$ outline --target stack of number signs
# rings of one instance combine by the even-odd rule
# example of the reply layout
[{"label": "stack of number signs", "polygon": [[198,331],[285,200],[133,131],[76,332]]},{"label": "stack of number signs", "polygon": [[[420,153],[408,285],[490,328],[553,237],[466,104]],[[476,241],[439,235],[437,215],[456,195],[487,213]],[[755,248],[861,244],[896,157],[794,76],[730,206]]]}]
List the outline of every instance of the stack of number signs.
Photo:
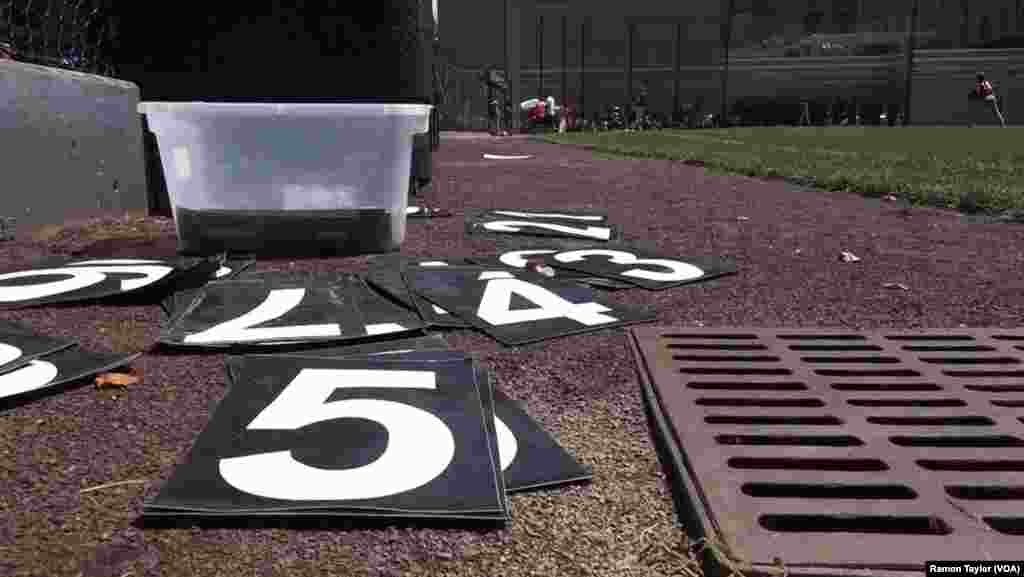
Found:
[{"label": "stack of number signs", "polygon": [[617,227],[607,222],[607,214],[590,210],[532,211],[492,209],[468,213],[466,223],[468,234],[494,234],[545,239],[505,246],[493,254],[441,261],[385,259],[367,275],[367,281],[417,313],[426,325],[440,327],[475,328],[508,345],[521,345],[560,336],[655,320],[655,311],[618,304],[591,289],[640,288],[658,290],[698,282],[735,272],[734,265],[719,259],[669,257],[639,246],[610,242],[622,238]]},{"label": "stack of number signs", "polygon": [[435,336],[277,354],[234,356],[227,361],[228,392],[194,445],[186,462],[177,468],[158,496],[144,507],[148,517],[352,517],[428,519],[463,519],[503,523],[509,516],[508,493],[586,480],[591,475],[530,418],[519,405],[493,387],[487,370],[466,354],[448,349],[443,337]]}]

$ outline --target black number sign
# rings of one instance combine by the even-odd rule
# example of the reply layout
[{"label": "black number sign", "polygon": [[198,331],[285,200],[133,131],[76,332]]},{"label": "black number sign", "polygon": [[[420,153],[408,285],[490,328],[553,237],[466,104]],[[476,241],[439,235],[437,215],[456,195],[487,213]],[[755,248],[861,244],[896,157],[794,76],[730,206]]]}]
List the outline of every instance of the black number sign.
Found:
[{"label": "black number sign", "polygon": [[177,346],[221,348],[235,346],[328,341],[337,341],[364,337],[367,333],[354,302],[346,294],[346,287],[324,285],[311,279],[292,279],[268,275],[263,278],[241,279],[213,282],[206,286],[184,313],[170,323],[161,336],[161,343]]},{"label": "black number sign", "polygon": [[428,326],[455,328],[466,328],[470,326],[463,319],[409,291],[409,289],[403,276],[403,271],[411,267],[433,267],[465,264],[465,260],[459,259],[440,260],[436,259],[419,259],[411,260],[390,258],[377,260],[378,264],[367,276],[367,281],[403,304],[415,311]]},{"label": "black number sign", "polygon": [[91,300],[125,294],[170,287],[177,274],[194,266],[198,261],[190,259],[76,259],[59,258],[46,261],[0,274],[0,307],[23,307],[64,302]]},{"label": "black number sign", "polygon": [[[518,492],[583,481],[592,478],[592,473],[583,467],[570,455],[513,400],[491,386],[490,373],[482,366],[477,364],[476,373],[485,407],[492,406],[495,417],[492,427],[497,443],[501,469],[503,473],[507,492]],[[358,351],[335,350],[338,356],[351,359],[376,356],[402,362],[445,362],[467,360],[467,356],[461,352],[449,350],[412,349],[412,344],[375,344]],[[293,356],[311,356],[326,357],[330,355],[321,350],[305,353],[297,353]]]},{"label": "black number sign", "polygon": [[67,339],[53,338],[36,334],[26,327],[11,321],[0,320],[0,375],[28,364],[31,360],[77,345],[76,341]]},{"label": "black number sign", "polygon": [[[90,352],[75,346],[60,349],[46,355],[28,359],[27,363],[0,374],[0,402],[4,405],[31,398],[35,395],[82,378],[128,364],[142,354],[111,354]],[[9,360],[14,350],[22,350],[30,346],[27,341],[15,335],[6,335],[7,341],[2,343],[0,350],[4,350]]]},{"label": "black number sign", "polygon": [[409,269],[405,275],[411,290],[462,318],[499,341],[509,345],[523,344],[555,337],[654,320],[654,313],[622,306],[601,303],[593,290],[574,283],[550,279],[504,269],[490,269],[483,267],[442,267],[434,269]]},{"label": "black number sign", "polygon": [[593,224],[582,222],[567,222],[563,220],[533,220],[525,218],[500,218],[481,217],[477,218],[467,218],[466,223],[467,234],[499,234],[556,237],[583,239],[593,242],[618,240],[620,233],[616,226],[607,223]]},{"label": "black number sign", "polygon": [[231,388],[197,440],[186,463],[178,467],[157,498],[146,506],[147,515],[196,511],[227,516],[273,514],[506,519],[507,511],[497,464],[496,447],[485,424],[494,414],[486,414],[471,361],[421,363],[366,359],[319,359],[267,355],[236,358],[229,361]]},{"label": "black number sign", "polygon": [[393,335],[409,332],[425,330],[426,326],[419,316],[414,312],[403,308],[382,297],[365,284],[361,278],[352,276],[347,279],[350,287],[350,295],[356,303],[362,316],[365,335],[370,336]]},{"label": "black number sign", "polygon": [[169,319],[174,319],[185,311],[208,282],[215,280],[230,280],[238,277],[250,266],[256,261],[249,259],[228,259],[218,255],[197,266],[174,285],[174,292],[161,303],[162,308]]}]

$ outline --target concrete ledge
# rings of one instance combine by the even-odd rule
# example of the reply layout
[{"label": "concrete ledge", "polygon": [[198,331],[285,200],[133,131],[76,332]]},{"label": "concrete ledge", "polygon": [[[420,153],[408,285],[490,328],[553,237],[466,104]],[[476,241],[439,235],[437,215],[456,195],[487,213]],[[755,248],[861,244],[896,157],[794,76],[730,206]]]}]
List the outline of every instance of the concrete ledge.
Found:
[{"label": "concrete ledge", "polygon": [[143,211],[148,209],[141,124],[138,112],[139,87],[130,82],[26,63],[0,60],[0,182],[4,191],[0,198],[0,216],[17,217],[19,230],[46,224],[62,224],[65,220],[98,215]]}]

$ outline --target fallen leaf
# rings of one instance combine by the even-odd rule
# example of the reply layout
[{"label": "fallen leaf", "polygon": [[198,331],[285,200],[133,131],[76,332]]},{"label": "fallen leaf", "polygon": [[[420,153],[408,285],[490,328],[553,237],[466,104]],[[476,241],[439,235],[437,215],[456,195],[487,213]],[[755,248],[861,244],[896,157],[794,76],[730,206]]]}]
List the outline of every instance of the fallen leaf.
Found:
[{"label": "fallen leaf", "polygon": [[840,256],[840,260],[844,262],[857,262],[861,260],[861,259],[852,253],[847,251],[842,251]]},{"label": "fallen leaf", "polygon": [[895,289],[900,289],[904,291],[908,291],[911,289],[907,285],[900,283],[884,283],[883,286],[884,288]]},{"label": "fallen leaf", "polygon": [[140,380],[138,376],[122,373],[105,373],[98,375],[95,379],[95,383],[98,388],[124,388],[130,385],[138,384]]}]

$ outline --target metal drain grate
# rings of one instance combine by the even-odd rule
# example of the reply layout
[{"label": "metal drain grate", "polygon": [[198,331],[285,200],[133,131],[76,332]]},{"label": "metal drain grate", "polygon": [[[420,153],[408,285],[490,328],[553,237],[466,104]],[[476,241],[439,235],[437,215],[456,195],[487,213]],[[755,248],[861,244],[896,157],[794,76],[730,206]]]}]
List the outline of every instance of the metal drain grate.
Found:
[{"label": "metal drain grate", "polygon": [[923,570],[928,560],[1017,559],[1024,550],[1024,330],[889,331],[869,332],[811,329],[710,329],[639,327],[630,330],[646,396],[664,442],[679,447],[677,479],[689,495],[700,534],[717,534],[736,556],[765,571],[780,557],[792,574],[867,569],[873,574]]}]

